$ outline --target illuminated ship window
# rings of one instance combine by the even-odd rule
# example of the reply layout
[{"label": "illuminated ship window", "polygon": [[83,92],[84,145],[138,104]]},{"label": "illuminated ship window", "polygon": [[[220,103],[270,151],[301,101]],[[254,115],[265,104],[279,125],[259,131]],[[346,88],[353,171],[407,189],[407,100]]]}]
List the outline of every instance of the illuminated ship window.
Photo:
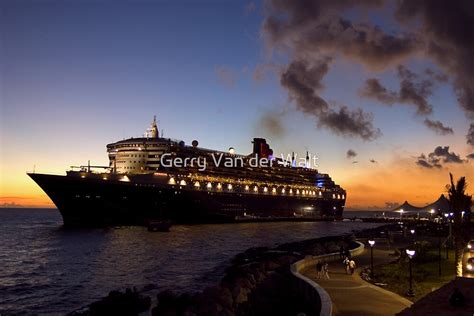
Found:
[{"label": "illuminated ship window", "polygon": [[304,190],[302,190],[302,195],[305,195],[306,193],[306,191]]},{"label": "illuminated ship window", "polygon": [[185,186],[186,185],[186,181],[185,180],[181,180],[180,183],[180,185]]},{"label": "illuminated ship window", "polygon": [[85,175],[81,175],[81,178],[85,178]]},{"label": "illuminated ship window", "polygon": [[217,189],[220,189],[218,190],[222,189],[222,187],[221,183],[218,183],[217,185]]},{"label": "illuminated ship window", "polygon": [[290,194],[293,194],[293,190],[291,188],[289,191]]},{"label": "illuminated ship window", "polygon": [[285,190],[284,187],[281,191],[282,194],[285,194]]},{"label": "illuminated ship window", "polygon": [[258,187],[256,186],[254,186],[254,190],[253,188],[254,192],[256,192],[258,191]]},{"label": "illuminated ship window", "polygon": [[175,179],[172,177],[171,177],[168,182],[170,185],[175,185],[176,183]]},{"label": "illuminated ship window", "polygon": [[322,196],[322,192],[320,190],[318,194],[320,196]]},{"label": "illuminated ship window", "polygon": [[338,193],[337,197],[339,200],[341,198],[339,194]]},{"label": "illuminated ship window", "polygon": [[211,182],[208,182],[207,184],[207,188],[210,189],[212,189],[212,185]]},{"label": "illuminated ship window", "polygon": [[296,191],[296,194],[300,194],[300,192],[298,188]]},{"label": "illuminated ship window", "polygon": [[195,187],[198,188],[200,187],[200,184],[197,180],[194,184]]},{"label": "illuminated ship window", "polygon": [[334,200],[336,197],[336,195],[334,194],[332,196]]},{"label": "illuminated ship window", "polygon": [[228,184],[228,190],[232,190],[232,184]]},{"label": "illuminated ship window", "polygon": [[265,193],[268,192],[268,188],[266,187],[265,186],[263,190]]},{"label": "illuminated ship window", "polygon": [[245,185],[245,190],[248,191],[249,190],[249,186],[247,185]]},{"label": "illuminated ship window", "polygon": [[346,196],[342,195],[342,199],[346,198],[344,197]]},{"label": "illuminated ship window", "polygon": [[272,191],[273,194],[277,193],[276,192],[276,188],[273,188]]}]

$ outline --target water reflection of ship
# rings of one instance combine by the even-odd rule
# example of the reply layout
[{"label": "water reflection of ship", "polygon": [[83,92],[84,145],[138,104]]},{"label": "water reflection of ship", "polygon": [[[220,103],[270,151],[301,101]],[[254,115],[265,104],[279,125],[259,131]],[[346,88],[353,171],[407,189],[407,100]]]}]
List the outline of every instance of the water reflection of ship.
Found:
[{"label": "water reflection of ship", "polygon": [[[253,142],[253,152],[248,155],[238,155],[232,147],[226,152],[200,148],[195,140],[190,147],[182,141],[159,137],[155,119],[144,137],[128,139],[108,144],[109,167],[88,166],[75,167],[64,176],[33,173],[28,174],[48,195],[60,211],[66,226],[146,225],[148,220],[170,220],[180,223],[226,222],[244,220],[282,220],[328,219],[341,218],[347,193],[332,181],[330,177],[309,166],[297,167],[294,155],[290,159],[276,158],[265,139],[255,138]],[[165,158],[182,160],[201,159],[207,162],[204,169],[197,165],[168,165]],[[215,155],[222,157],[242,160],[244,165],[228,167],[216,163]],[[271,166],[253,166],[248,162],[252,159],[271,161]]]}]

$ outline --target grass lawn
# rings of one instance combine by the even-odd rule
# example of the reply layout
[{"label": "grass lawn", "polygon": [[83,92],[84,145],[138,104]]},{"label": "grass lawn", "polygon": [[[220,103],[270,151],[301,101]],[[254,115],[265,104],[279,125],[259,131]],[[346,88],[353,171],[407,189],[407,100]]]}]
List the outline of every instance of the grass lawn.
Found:
[{"label": "grass lawn", "polygon": [[[454,262],[454,250],[449,251],[449,259],[446,261],[445,251],[442,252],[442,262],[441,269],[442,273],[441,278],[438,273],[438,263],[437,259],[429,262],[421,263],[414,261],[412,263],[413,279],[413,290],[416,297],[407,297],[406,294],[409,288],[409,267],[408,262],[400,263],[395,263],[374,267],[375,275],[373,281],[386,284],[383,288],[396,293],[412,301],[416,301],[436,289],[448,282],[454,279],[455,275]],[[433,250],[428,253],[433,257],[437,258],[438,250]]]}]

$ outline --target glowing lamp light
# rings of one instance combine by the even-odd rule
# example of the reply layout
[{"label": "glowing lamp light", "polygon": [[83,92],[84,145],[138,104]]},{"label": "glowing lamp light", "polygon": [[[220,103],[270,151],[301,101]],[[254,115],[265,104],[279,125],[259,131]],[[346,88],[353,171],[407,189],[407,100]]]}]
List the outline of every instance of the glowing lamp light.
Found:
[{"label": "glowing lamp light", "polygon": [[321,198],[322,195],[322,192],[320,190],[318,194]]},{"label": "glowing lamp light", "polygon": [[416,232],[414,231],[416,230],[412,229],[410,230],[411,234],[414,234]]},{"label": "glowing lamp light", "polygon": [[304,190],[302,190],[302,195],[305,195],[306,193],[306,191]]},{"label": "glowing lamp light", "polygon": [[200,184],[197,180],[194,184],[195,187],[198,188],[200,187]]},{"label": "glowing lamp light", "polygon": [[228,151],[230,153],[228,154],[234,155],[236,151],[235,150],[233,147],[230,147]]},{"label": "glowing lamp light", "polygon": [[430,212],[432,214],[434,214],[435,210],[434,212],[434,209],[431,209]]},{"label": "glowing lamp light", "polygon": [[289,191],[290,194],[293,194],[293,190],[291,188]]},{"label": "glowing lamp light", "polygon": [[446,213],[443,215],[447,218],[450,216],[448,215],[450,214]]},{"label": "glowing lamp light", "polygon": [[277,193],[276,192],[276,188],[273,188],[272,191],[273,194]]},{"label": "glowing lamp light", "polygon": [[180,185],[183,186],[187,185],[186,184],[186,182],[184,179],[180,181]]},{"label": "glowing lamp light", "polygon": [[468,244],[467,247],[468,249],[472,249],[472,245],[470,244]]},{"label": "glowing lamp light", "polygon": [[255,193],[256,192],[258,191],[258,187],[256,186],[255,185],[253,189]]},{"label": "glowing lamp light", "polygon": [[125,176],[120,179],[120,181],[125,182],[130,182],[130,178],[129,180],[128,176],[125,175]]},{"label": "glowing lamp light", "polygon": [[285,190],[284,187],[281,191],[282,194],[285,194]]},{"label": "glowing lamp light", "polygon": [[300,192],[298,188],[296,191],[296,194],[300,194]]},{"label": "glowing lamp light", "polygon": [[212,184],[213,183],[209,182],[208,181],[207,186],[208,189],[212,189]]},{"label": "glowing lamp light", "polygon": [[172,177],[171,177],[168,182],[170,185],[175,185],[176,183],[175,179]]},{"label": "glowing lamp light", "polygon": [[218,182],[217,187],[218,190],[222,189],[222,187],[221,183],[219,183]]},{"label": "glowing lamp light", "polygon": [[372,247],[374,246],[375,242],[375,240],[368,240],[369,245]]},{"label": "glowing lamp light", "polygon": [[266,187],[265,186],[263,190],[265,193],[268,192],[268,188]]},{"label": "glowing lamp light", "polygon": [[467,267],[468,270],[473,270],[473,266],[470,264],[468,264]]},{"label": "glowing lamp light", "polygon": [[245,190],[248,191],[249,190],[249,186],[247,185],[245,185]]},{"label": "glowing lamp light", "polygon": [[406,253],[409,257],[410,259],[414,257],[413,256],[415,255],[415,250],[412,250],[406,249]]},{"label": "glowing lamp light", "polygon": [[103,180],[107,180],[107,177],[103,177]]},{"label": "glowing lamp light", "polygon": [[232,184],[228,184],[228,190],[232,190]]},{"label": "glowing lamp light", "polygon": [[333,193],[332,198],[335,199],[336,197],[335,193],[334,195]]}]

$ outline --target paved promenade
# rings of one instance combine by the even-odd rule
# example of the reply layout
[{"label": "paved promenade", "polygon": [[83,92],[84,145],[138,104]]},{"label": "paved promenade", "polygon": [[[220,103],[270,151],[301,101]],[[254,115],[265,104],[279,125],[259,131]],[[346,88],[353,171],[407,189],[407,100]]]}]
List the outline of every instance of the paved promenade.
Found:
[{"label": "paved promenade", "polygon": [[[329,271],[330,279],[316,279],[316,267],[311,267],[303,270],[302,273],[316,282],[328,292],[333,304],[333,315],[394,315],[412,304],[412,302],[398,295],[371,284],[361,279],[359,275],[361,268],[365,266],[370,267],[370,249],[366,248],[362,254],[354,258],[357,264],[357,271],[352,275],[346,274],[341,260],[332,262],[329,262]],[[376,247],[374,250],[374,266],[392,261],[394,257],[390,257],[389,253],[393,252],[386,247],[382,249]]]}]

